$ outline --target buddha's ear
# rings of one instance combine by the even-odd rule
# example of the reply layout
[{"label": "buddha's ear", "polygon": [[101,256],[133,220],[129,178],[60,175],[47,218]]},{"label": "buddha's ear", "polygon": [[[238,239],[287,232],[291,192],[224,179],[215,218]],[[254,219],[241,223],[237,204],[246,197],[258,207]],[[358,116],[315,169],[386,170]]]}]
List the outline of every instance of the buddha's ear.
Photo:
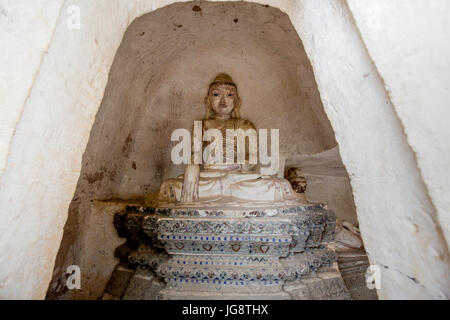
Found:
[{"label": "buddha's ear", "polygon": [[206,110],[205,115],[205,119],[210,119],[211,115],[212,116],[211,112],[211,108],[209,100],[209,95],[207,95],[204,100]]}]

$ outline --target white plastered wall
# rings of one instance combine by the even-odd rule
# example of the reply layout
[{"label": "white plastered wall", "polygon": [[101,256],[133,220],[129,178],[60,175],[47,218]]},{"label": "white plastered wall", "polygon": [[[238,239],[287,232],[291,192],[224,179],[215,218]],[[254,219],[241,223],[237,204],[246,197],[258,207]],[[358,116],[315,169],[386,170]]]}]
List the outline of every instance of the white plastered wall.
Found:
[{"label": "white plastered wall", "polygon": [[396,113],[401,119],[408,142],[415,153],[419,168],[433,203],[448,245],[450,240],[450,194],[450,139],[449,105],[450,99],[450,47],[449,43],[450,27],[450,3],[446,0],[427,1],[423,0],[417,1],[399,0],[393,1],[385,0],[369,2],[350,0],[349,5],[361,34],[379,73],[382,77]]},{"label": "white plastered wall", "polygon": [[[428,126],[450,112],[438,107],[425,113],[419,102],[426,102],[446,88],[437,80],[450,74],[448,64],[438,65],[438,74],[433,67],[420,66],[413,70],[432,80],[416,92],[414,73],[397,68],[402,77],[392,75],[405,52],[392,50],[387,63],[381,57],[397,39],[378,42],[376,37],[384,34],[374,32],[372,25],[363,23],[371,14],[353,2],[326,0],[258,1],[276,7],[287,13],[300,36],[312,64],[324,107],[334,130],[344,164],[350,177],[361,230],[371,263],[381,266],[382,280],[379,296],[383,298],[450,298],[449,262],[447,242],[444,235],[448,235],[448,215],[445,211],[445,202],[449,200],[448,165],[437,158],[450,156],[445,142],[450,140],[450,132],[443,126]],[[0,61],[10,61],[18,66],[13,72],[8,69],[8,80],[2,75],[2,102],[11,112],[2,111],[0,121],[9,127],[1,131],[0,152],[2,166],[0,183],[0,298],[44,298],[51,276],[70,202],[73,196],[81,168],[81,159],[107,82],[108,72],[127,26],[137,17],[175,1],[114,0],[53,2],[52,6],[23,0],[1,2],[0,39],[9,43],[11,49],[0,52]],[[81,8],[81,30],[68,30],[66,7],[75,3]],[[437,1],[426,5],[436,9],[438,18],[449,21],[448,4]],[[408,13],[421,22],[434,12],[417,5]],[[43,20],[47,26],[37,33],[35,28],[24,28],[22,36],[12,37],[12,33],[26,23],[33,26]],[[26,22],[13,18],[25,2],[30,16]],[[37,38],[39,44],[35,50],[22,40],[25,36]],[[21,92],[3,85],[10,79],[22,84]],[[436,26],[423,23],[423,33],[432,35]],[[446,61],[445,50],[433,53],[438,62]],[[403,32],[395,33],[398,37],[416,37],[405,27]],[[21,50],[29,53],[29,59],[15,53]],[[410,6],[405,2],[399,2],[398,10]],[[399,28],[393,19],[387,28]],[[448,102],[448,95],[440,94],[443,103]],[[381,8],[386,9],[388,4],[380,2]],[[431,174],[433,163],[439,164]],[[414,96],[416,103],[408,100]],[[417,47],[418,52],[427,48]],[[60,12],[57,20],[54,12]]]}]

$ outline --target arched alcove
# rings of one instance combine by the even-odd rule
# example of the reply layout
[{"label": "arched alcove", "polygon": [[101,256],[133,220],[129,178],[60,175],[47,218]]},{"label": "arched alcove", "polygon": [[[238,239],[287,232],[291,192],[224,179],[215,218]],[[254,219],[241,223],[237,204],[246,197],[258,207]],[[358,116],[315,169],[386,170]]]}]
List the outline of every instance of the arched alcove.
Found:
[{"label": "arched alcove", "polygon": [[[50,286],[49,297],[59,297],[64,291],[71,298],[99,298],[116,263],[111,250],[119,241],[112,227],[111,215],[118,205],[104,206],[98,201],[141,200],[149,193],[157,191],[163,179],[171,178],[183,172],[185,166],[175,165],[170,160],[171,147],[176,144],[170,141],[171,132],[178,128],[192,129],[194,120],[204,119],[205,110],[204,100],[209,84],[218,72],[225,72],[231,75],[236,83],[242,103],[241,116],[253,122],[257,128],[280,129],[280,152],[290,166],[303,166],[298,156],[307,157],[333,148],[337,149],[333,131],[323,109],[311,65],[300,40],[287,15],[276,9],[262,4],[242,3],[205,3],[196,7],[189,3],[176,3],[139,17],[128,27],[114,60],[103,99],[90,134],[75,195],[70,206],[64,235],[56,263],[53,282]],[[332,156],[343,170],[346,181],[337,181],[343,201],[331,195],[314,201],[330,201],[331,209],[345,202],[351,207],[339,211],[356,223],[356,218],[351,192],[344,192],[341,188],[351,188],[339,155],[336,151]],[[65,291],[63,271],[71,264],[79,265],[83,271],[81,291]],[[320,197],[331,193],[336,186],[326,174],[319,185],[317,178],[307,176],[311,189]]]},{"label": "arched alcove", "polygon": [[311,154],[330,149],[336,145],[333,132],[323,109],[310,64],[300,40],[287,15],[276,9],[255,4],[245,3],[228,4],[218,3],[205,3],[198,12],[192,10],[192,4],[179,3],[168,6],[136,19],[130,26],[125,34],[111,69],[107,88],[93,127],[84,160],[86,164],[81,179],[90,179],[103,173],[105,178],[113,175],[113,179],[100,179],[95,186],[97,199],[115,197],[126,199],[138,197],[158,187],[162,178],[172,177],[183,169],[170,162],[170,133],[177,128],[192,128],[194,120],[204,117],[205,108],[203,100],[209,83],[219,72],[228,72],[238,84],[239,93],[243,103],[241,113],[244,118],[249,118],[259,128],[281,128],[281,151],[287,158],[291,154]]},{"label": "arched alcove", "polygon": [[[412,21],[424,36],[438,34],[445,37],[440,19],[431,18],[443,15],[448,4],[441,1],[436,4],[389,4],[379,1],[368,4],[365,11],[352,0],[335,2],[300,0],[296,1],[262,0],[256,2],[278,8],[287,13],[301,40],[312,66],[323,106],[333,129],[342,159],[350,178],[361,231],[371,264],[381,267],[382,285],[378,293],[381,298],[449,298],[449,289],[448,215],[443,204],[447,199],[448,174],[446,142],[448,138],[447,126],[434,126],[435,120],[444,119],[445,99],[439,100],[441,109],[426,105],[443,92],[442,85],[435,81],[437,70],[448,70],[441,62],[447,59],[448,48],[430,50],[437,57],[429,60],[429,46],[406,46],[415,43],[417,33],[405,20]],[[7,58],[21,66],[11,77],[13,81],[20,80],[23,87],[5,93],[5,109],[1,110],[8,120],[2,145],[0,175],[0,205],[4,211],[0,223],[1,246],[0,295],[6,298],[44,298],[50,281],[57,251],[60,245],[68,210],[80,177],[82,155],[86,148],[94,121],[103,96],[114,56],[127,27],[135,18],[176,1],[127,1],[112,0],[104,3],[78,2],[82,13],[82,29],[69,31],[67,27],[67,8],[72,4],[57,0],[42,16],[37,4],[30,4],[26,14],[37,21],[47,21],[45,30],[30,28],[19,19],[6,19],[6,33],[20,25],[23,35],[13,39],[5,51]],[[29,49],[29,43],[23,43],[24,35],[36,40],[36,50],[31,59],[15,54],[14,48]],[[11,4],[7,12],[10,17],[23,14],[23,8]],[[388,42],[376,41],[391,27],[401,32],[391,33]],[[69,215],[68,225],[80,225],[81,216]],[[88,224],[99,224],[103,222],[98,215],[89,215]],[[113,231],[111,224],[103,224],[105,238]],[[434,147],[442,152],[443,157],[427,151]],[[79,231],[75,228],[65,234],[75,238]],[[403,73],[394,67],[401,60]],[[86,235],[81,241],[88,244],[91,239]],[[426,84],[416,82],[420,78],[427,79]],[[89,177],[94,182],[101,174]],[[415,99],[406,99],[413,91]],[[434,46],[446,41],[433,41]],[[410,69],[420,77],[411,76]],[[115,243],[104,243],[112,248]]]}]

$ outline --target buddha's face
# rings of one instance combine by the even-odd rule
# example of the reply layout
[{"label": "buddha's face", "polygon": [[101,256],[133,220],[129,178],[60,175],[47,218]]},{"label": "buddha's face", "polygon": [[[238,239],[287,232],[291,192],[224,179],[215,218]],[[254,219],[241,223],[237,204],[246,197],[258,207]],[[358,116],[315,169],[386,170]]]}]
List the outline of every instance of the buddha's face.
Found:
[{"label": "buddha's face", "polygon": [[216,84],[210,87],[208,98],[210,102],[212,108],[215,114],[216,118],[229,118],[232,112],[235,107],[237,99],[237,93],[236,89],[233,85],[223,84]]}]

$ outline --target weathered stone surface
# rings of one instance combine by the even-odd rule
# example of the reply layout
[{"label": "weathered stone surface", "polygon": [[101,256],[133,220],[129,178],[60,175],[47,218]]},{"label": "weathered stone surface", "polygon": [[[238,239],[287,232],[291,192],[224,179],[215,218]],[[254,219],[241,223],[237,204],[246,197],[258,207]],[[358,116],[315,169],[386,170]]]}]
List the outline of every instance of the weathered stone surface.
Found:
[{"label": "weathered stone surface", "polygon": [[[97,299],[101,297],[110,278],[118,263],[118,261],[114,256],[117,246],[123,243],[125,239],[119,238],[112,222],[118,210],[123,210],[126,205],[119,202],[90,201],[81,204],[77,202],[73,202],[71,208],[85,212],[85,222],[91,227],[82,233],[81,249],[77,250],[71,250],[64,255],[62,251],[56,258],[56,262],[58,266],[54,271],[54,278],[58,277],[66,272],[67,265],[61,263],[62,261],[73,262],[80,260],[81,278],[82,287],[77,290],[68,290],[62,281],[63,285],[55,288],[50,285],[46,299],[87,299]],[[66,228],[67,236],[62,239],[61,246],[66,246],[76,237],[79,230],[70,228]]]},{"label": "weathered stone surface", "polygon": [[137,269],[133,275],[124,295],[122,299],[125,300],[155,300],[159,293],[166,285],[156,277],[155,277],[154,273],[148,270],[142,269]]},{"label": "weathered stone surface", "polygon": [[367,256],[363,250],[352,250],[350,251],[342,252],[338,253],[338,263],[340,272],[351,297],[355,300],[378,300],[377,291],[374,289],[368,289],[366,281],[366,274],[369,263]]},{"label": "weathered stone surface", "polygon": [[337,268],[336,264],[333,264],[332,267],[324,268],[324,271],[320,271],[316,273],[310,274],[305,277],[288,282],[283,286],[283,290],[289,294],[293,300],[349,300],[351,297],[345,284]]},{"label": "weathered stone surface", "polygon": [[303,280],[306,286],[309,290],[311,299],[314,300],[347,300],[352,299],[339,273],[337,272],[333,278],[324,278],[326,279],[320,277],[316,278],[312,278]]},{"label": "weathered stone surface", "polygon": [[101,299],[102,300],[120,300],[119,298],[115,297],[110,294],[106,293],[104,293]]},{"label": "weathered stone surface", "polygon": [[121,299],[128,287],[134,273],[134,271],[120,266],[118,266],[114,271],[111,277],[105,290],[104,297],[105,295],[113,297],[117,299]]}]

